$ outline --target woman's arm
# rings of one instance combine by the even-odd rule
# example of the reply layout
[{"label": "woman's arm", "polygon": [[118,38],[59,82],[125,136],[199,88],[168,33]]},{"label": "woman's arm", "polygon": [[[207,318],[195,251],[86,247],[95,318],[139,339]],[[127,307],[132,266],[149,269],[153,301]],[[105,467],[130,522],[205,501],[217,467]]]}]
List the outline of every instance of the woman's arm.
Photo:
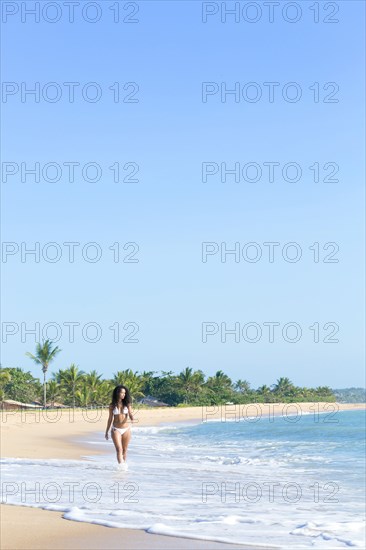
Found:
[{"label": "woman's arm", "polygon": [[129,417],[132,423],[134,420],[131,410],[131,405],[128,405],[128,411]]},{"label": "woman's arm", "polygon": [[108,434],[113,418],[113,405],[110,405],[109,408],[109,415],[107,423],[107,426],[105,434],[105,439],[108,440]]}]

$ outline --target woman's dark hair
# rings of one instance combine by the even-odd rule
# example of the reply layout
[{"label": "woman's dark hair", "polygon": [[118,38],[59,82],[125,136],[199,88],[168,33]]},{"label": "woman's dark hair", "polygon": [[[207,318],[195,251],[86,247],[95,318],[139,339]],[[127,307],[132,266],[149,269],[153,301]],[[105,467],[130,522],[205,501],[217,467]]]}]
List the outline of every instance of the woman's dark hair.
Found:
[{"label": "woman's dark hair", "polygon": [[127,387],[123,385],[119,385],[114,388],[112,396],[112,405],[113,407],[117,406],[119,399],[119,393],[121,389],[125,389],[125,396],[122,400],[122,403],[123,407],[131,404],[131,397],[129,391]]}]

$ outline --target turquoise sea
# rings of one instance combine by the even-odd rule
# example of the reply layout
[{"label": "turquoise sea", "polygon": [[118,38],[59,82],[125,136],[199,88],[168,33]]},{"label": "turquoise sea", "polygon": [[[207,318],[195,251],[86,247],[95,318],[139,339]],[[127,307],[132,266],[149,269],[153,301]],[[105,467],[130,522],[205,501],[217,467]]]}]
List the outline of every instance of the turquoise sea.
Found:
[{"label": "turquoise sea", "polygon": [[113,444],[104,440],[104,434],[98,433],[88,441],[103,453],[81,461],[2,458],[2,502],[62,511],[67,519],[103,524],[112,527],[143,529],[149,532],[235,543],[243,543],[282,548],[364,548],[365,486],[365,411],[342,411],[335,414],[265,417],[242,420],[210,421],[199,423],[167,425],[153,428],[134,428],[129,450],[128,471],[117,470]]}]

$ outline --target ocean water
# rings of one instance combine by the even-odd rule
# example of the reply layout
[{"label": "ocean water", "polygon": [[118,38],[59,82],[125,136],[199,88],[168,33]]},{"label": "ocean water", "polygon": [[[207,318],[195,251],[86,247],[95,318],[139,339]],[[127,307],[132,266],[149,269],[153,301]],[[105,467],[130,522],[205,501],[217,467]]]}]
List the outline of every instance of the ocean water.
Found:
[{"label": "ocean water", "polygon": [[1,460],[2,502],[64,512],[64,518],[116,527],[143,529],[147,532],[235,543],[255,544],[273,548],[364,548],[365,411],[345,411],[332,415],[309,415],[253,418],[239,421],[212,421],[195,424],[168,425],[152,428],[133,427],[128,459],[128,471],[118,471],[113,443],[104,441],[104,434],[97,433],[88,441],[104,453],[81,461],[20,459],[5,458]]}]

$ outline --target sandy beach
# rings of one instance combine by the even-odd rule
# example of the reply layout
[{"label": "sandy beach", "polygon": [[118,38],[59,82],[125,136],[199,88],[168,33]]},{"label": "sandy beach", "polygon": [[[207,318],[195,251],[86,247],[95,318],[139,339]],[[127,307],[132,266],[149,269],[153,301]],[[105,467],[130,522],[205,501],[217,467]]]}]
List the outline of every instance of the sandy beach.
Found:
[{"label": "sandy beach", "polygon": [[[1,509],[1,549],[6,550],[24,549],[31,550],[50,548],[50,537],[52,537],[52,549],[124,549],[154,549],[161,548],[182,549],[187,547],[201,549],[216,549],[247,548],[242,545],[227,544],[148,534],[141,530],[113,529],[102,526],[65,520],[61,513],[33,508],[13,506],[2,504]],[[53,411],[1,411],[1,458],[54,458],[83,460],[85,456],[99,453],[96,449],[85,442],[89,434],[99,434],[103,440],[107,421],[107,410],[59,410]],[[233,406],[144,409],[135,412],[136,427],[145,426],[155,426],[163,423],[198,422],[214,419],[223,421],[234,418],[238,421],[250,416],[265,416],[272,414],[328,413],[333,414],[341,410],[365,409],[365,404],[301,403],[302,404],[242,405]],[[133,438],[128,452],[133,453]],[[21,529],[19,529],[19,518],[21,518]]]}]

